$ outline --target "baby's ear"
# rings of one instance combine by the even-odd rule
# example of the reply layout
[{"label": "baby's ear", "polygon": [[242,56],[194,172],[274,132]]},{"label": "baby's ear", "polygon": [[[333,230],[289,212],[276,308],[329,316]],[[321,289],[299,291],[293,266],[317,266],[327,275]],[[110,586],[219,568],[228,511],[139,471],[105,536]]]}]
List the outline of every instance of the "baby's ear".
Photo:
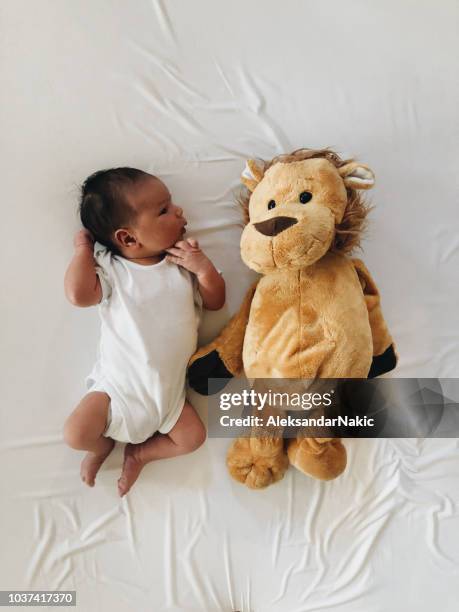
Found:
[{"label": "baby's ear", "polygon": [[117,245],[124,248],[128,248],[134,246],[136,246],[138,242],[134,234],[128,229],[120,228],[115,231],[114,236],[115,241]]},{"label": "baby's ear", "polygon": [[257,185],[263,177],[264,173],[264,169],[263,164],[253,159],[249,159],[246,163],[246,166],[241,176],[241,181],[249,190],[249,191],[253,192]]},{"label": "baby's ear", "polygon": [[351,162],[337,169],[343,180],[346,187],[357,189],[369,189],[373,187],[375,183],[375,177],[373,172],[367,165],[356,162]]}]

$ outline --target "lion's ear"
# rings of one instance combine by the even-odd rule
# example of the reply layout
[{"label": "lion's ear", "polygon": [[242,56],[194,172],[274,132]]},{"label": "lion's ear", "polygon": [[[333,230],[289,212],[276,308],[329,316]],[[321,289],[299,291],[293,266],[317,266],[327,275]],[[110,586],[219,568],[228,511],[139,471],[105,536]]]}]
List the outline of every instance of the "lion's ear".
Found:
[{"label": "lion's ear", "polygon": [[357,189],[369,189],[373,187],[375,183],[375,177],[373,172],[367,165],[356,162],[351,162],[337,169],[343,180],[346,187]]},{"label": "lion's ear", "polygon": [[241,176],[241,181],[252,193],[257,185],[263,177],[264,171],[263,164],[254,160],[250,159],[247,160],[245,168]]}]

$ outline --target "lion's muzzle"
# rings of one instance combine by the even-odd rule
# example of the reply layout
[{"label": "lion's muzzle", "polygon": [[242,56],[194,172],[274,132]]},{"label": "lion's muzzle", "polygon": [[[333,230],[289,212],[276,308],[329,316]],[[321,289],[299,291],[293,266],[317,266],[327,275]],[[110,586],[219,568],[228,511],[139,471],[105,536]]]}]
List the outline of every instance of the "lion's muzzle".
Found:
[{"label": "lion's muzzle", "polygon": [[295,218],[283,216],[279,216],[268,220],[254,224],[255,229],[262,234],[268,236],[275,236],[287,229],[298,222]]}]

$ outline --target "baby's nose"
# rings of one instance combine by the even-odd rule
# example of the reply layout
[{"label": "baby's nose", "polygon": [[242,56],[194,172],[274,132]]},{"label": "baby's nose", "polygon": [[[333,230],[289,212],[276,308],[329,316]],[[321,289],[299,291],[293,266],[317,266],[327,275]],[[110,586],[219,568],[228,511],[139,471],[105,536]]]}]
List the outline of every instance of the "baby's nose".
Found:
[{"label": "baby's nose", "polygon": [[183,216],[183,209],[181,207],[177,207],[176,213],[179,217]]}]

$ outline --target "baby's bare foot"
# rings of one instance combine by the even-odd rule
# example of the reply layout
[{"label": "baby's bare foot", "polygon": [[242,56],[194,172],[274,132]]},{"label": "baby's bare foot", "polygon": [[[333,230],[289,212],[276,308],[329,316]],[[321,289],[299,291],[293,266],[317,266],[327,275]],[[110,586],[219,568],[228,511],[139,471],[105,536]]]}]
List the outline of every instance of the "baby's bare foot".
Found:
[{"label": "baby's bare foot", "polygon": [[93,487],[95,483],[95,478],[101,466],[110,453],[113,448],[114,442],[107,450],[101,453],[88,452],[81,463],[80,472],[81,478],[88,486]]},{"label": "baby's bare foot", "polygon": [[123,497],[130,489],[137,479],[145,464],[140,458],[139,445],[127,444],[125,448],[124,459],[121,476],[118,481],[118,491],[120,496]]}]

